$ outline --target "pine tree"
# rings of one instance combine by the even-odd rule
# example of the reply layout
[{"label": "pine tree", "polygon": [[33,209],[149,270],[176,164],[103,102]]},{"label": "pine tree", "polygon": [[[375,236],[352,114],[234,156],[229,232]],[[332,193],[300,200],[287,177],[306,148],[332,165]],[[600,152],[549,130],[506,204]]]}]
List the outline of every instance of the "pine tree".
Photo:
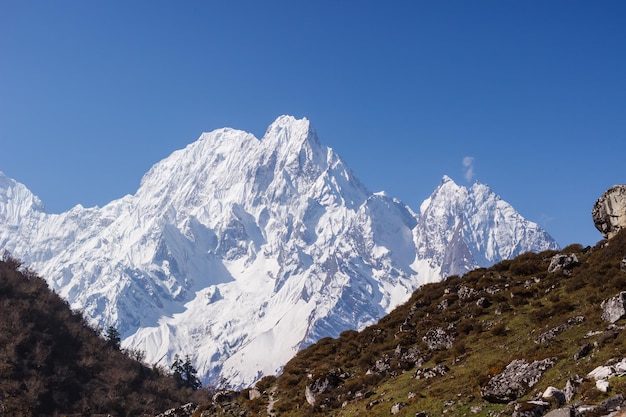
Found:
[{"label": "pine tree", "polygon": [[179,387],[186,387],[195,390],[199,389],[201,387],[201,383],[197,375],[197,371],[191,362],[189,355],[185,356],[184,362],[177,353],[174,358],[174,361],[171,366],[173,372],[173,376]]},{"label": "pine tree", "polygon": [[121,349],[121,338],[120,334],[117,329],[113,326],[112,325],[107,328],[105,335],[105,337],[107,341],[107,345],[119,350]]}]

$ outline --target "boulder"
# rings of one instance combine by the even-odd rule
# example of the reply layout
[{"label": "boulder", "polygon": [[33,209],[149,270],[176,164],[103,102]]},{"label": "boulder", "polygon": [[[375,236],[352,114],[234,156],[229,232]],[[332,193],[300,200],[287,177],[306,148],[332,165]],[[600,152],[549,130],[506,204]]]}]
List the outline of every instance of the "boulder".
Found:
[{"label": "boulder", "polygon": [[540,417],[545,414],[546,410],[550,408],[550,404],[548,402],[531,400],[515,404],[515,408],[512,417]]},{"label": "boulder", "polygon": [[544,392],[541,397],[547,400],[553,399],[557,402],[559,406],[565,404],[566,400],[566,397],[564,392],[554,387],[550,386],[549,386]]},{"label": "boulder", "polygon": [[626,375],[626,358],[623,358],[622,360],[612,365],[602,366],[597,367],[587,374],[587,377],[591,379],[596,381],[596,388],[602,392],[608,392],[610,387],[608,380],[615,376],[619,376]]},{"label": "boulder", "polygon": [[621,271],[626,273],[626,256],[621,260],[620,265],[620,269]]},{"label": "boulder", "polygon": [[626,317],[626,291],[623,291],[615,296],[603,301],[601,305],[602,310],[603,308],[602,319],[611,323],[614,323],[622,318]]},{"label": "boulder", "polygon": [[491,305],[490,301],[486,298],[485,297],[481,297],[476,301],[476,305],[483,308],[487,308]]},{"label": "boulder", "polygon": [[615,236],[621,229],[626,228],[626,185],[615,185],[607,190],[595,203],[592,212],[592,216],[595,226],[602,234],[604,238],[609,239]]},{"label": "boulder", "polygon": [[536,361],[529,363],[523,359],[515,360],[508,364],[502,373],[493,376],[481,390],[481,396],[487,401],[494,403],[507,403],[515,400],[527,394],[530,389],[539,382],[545,371],[551,367],[556,363],[556,358],[547,358],[547,359]]},{"label": "boulder", "polygon": [[259,389],[255,388],[251,388],[248,392],[249,401],[250,400],[254,400],[260,398],[261,398],[262,395]]},{"label": "boulder", "polygon": [[580,385],[584,381],[582,377],[577,375],[568,379],[565,386],[564,391],[566,402],[570,402],[576,394]]},{"label": "boulder", "polygon": [[548,268],[548,272],[555,272],[561,270],[565,272],[570,272],[573,268],[579,264],[579,262],[575,254],[557,254],[552,257],[550,264]]},{"label": "boulder", "polygon": [[315,405],[317,397],[321,394],[329,392],[335,389],[344,382],[343,381],[349,377],[349,375],[340,369],[334,369],[320,377],[315,379],[305,387],[305,397],[307,402],[311,405]]},{"label": "boulder", "polygon": [[544,417],[574,417],[575,413],[574,409],[570,408],[561,408],[559,409],[553,410],[546,414],[545,415]]},{"label": "boulder", "polygon": [[441,327],[435,327],[426,332],[422,339],[426,344],[430,350],[449,349],[451,348],[454,340],[454,337]]},{"label": "boulder", "polygon": [[590,353],[592,349],[592,345],[590,343],[586,343],[578,349],[578,350],[574,355],[574,360],[578,361],[579,360],[586,356]]},{"label": "boulder", "polygon": [[392,415],[398,414],[402,408],[403,408],[408,405],[407,403],[403,402],[398,402],[400,403],[396,403],[392,406],[390,411]]}]

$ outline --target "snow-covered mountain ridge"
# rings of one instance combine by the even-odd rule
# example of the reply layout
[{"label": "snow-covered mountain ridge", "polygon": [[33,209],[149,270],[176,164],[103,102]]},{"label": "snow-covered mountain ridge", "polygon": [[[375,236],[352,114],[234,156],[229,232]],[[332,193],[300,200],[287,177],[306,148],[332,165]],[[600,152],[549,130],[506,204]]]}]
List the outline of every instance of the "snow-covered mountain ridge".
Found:
[{"label": "snow-covered mountain ridge", "polygon": [[526,252],[558,247],[555,241],[534,223],[526,220],[485,185],[475,183],[471,188],[460,187],[446,176],[417,212],[383,193],[371,193],[331,149],[322,145],[308,120],[282,116],[271,125],[261,140],[243,131],[226,128],[203,134],[198,140],[154,165],[142,180],[137,192],[98,208],[76,207],[62,214],[45,214],[42,202],[25,187],[0,173],[0,246],[33,267],[55,290],[102,328],[114,324],[125,338],[124,346],[145,350],[147,362],[169,364],[174,354],[189,354],[206,383],[217,383],[225,377],[233,386],[245,386],[264,374],[276,373],[299,349],[325,336],[337,336],[342,330],[370,325],[408,297],[417,286]]}]

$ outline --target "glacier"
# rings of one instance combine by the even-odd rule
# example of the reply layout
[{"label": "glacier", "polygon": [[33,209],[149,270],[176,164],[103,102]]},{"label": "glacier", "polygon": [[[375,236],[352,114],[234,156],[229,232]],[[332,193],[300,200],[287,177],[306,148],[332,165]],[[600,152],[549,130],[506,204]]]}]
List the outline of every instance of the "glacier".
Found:
[{"label": "glacier", "polygon": [[145,362],[169,366],[175,354],[189,355],[205,384],[246,387],[265,375],[277,373],[297,351],[325,336],[336,337],[345,329],[360,329],[373,323],[408,298],[417,287],[527,252],[559,248],[556,242],[535,223],[525,219],[484,184],[475,183],[467,189],[446,176],[416,212],[397,199],[369,191],[331,148],[322,145],[309,120],[282,115],[270,125],[262,139],[241,130],[225,128],[202,134],[199,139],[154,165],[143,177],[137,192],[99,207],[86,208],[79,205],[62,214],[46,214],[43,203],[24,186],[0,172],[0,247],[20,259],[48,281],[49,286],[101,329],[113,324],[123,337],[123,347],[145,351]]}]

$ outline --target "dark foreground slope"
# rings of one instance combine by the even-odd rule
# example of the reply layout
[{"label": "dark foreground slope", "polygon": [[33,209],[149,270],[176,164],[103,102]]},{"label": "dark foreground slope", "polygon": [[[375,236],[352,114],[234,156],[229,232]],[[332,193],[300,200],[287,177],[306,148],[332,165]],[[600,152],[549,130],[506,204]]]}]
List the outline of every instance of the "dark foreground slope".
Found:
[{"label": "dark foreground slope", "polygon": [[[203,415],[280,415],[403,416],[474,415],[542,416],[554,409],[572,408],[558,415],[608,415],[611,410],[626,406],[620,394],[626,395],[626,378],[609,374],[601,384],[609,385],[606,393],[600,390],[590,372],[599,366],[613,364],[614,370],[626,356],[626,319],[621,318],[612,323],[603,318],[602,302],[626,290],[626,273],[619,268],[626,253],[626,233],[622,232],[609,241],[600,242],[595,248],[572,245],[559,252],[527,253],[512,260],[470,272],[461,278],[454,276],[441,283],[425,285],[414,293],[410,300],[374,325],[360,332],[346,331],[337,339],[324,339],[297,354],[285,367],[281,376],[263,378],[256,387],[242,392],[224,392],[196,411],[207,410]],[[541,398],[549,387],[557,388],[554,394]],[[568,266],[571,256],[554,256],[575,254],[577,261]]]},{"label": "dark foreground slope", "polygon": [[162,369],[150,368],[126,355],[103,339],[97,331],[90,327],[81,314],[72,311],[66,302],[49,290],[44,280],[21,268],[19,262],[8,257],[0,262],[0,416],[29,416],[74,414],[78,415],[109,414],[120,416],[153,415],[168,408],[186,401],[191,391],[179,388],[173,378],[166,375]]}]

